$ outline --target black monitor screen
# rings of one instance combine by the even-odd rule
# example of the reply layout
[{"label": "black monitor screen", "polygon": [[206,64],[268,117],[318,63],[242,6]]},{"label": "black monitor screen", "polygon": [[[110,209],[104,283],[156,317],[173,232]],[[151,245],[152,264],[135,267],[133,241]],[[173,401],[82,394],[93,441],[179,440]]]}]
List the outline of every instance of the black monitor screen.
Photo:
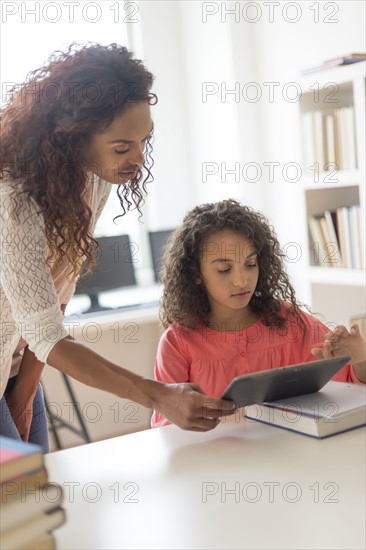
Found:
[{"label": "black monitor screen", "polygon": [[77,283],[75,294],[88,294],[91,300],[91,309],[87,311],[103,309],[98,302],[98,293],[106,291],[136,285],[136,280],[134,268],[134,254],[136,246],[131,243],[128,235],[118,235],[114,236],[102,237],[96,239],[99,245],[99,249],[95,253],[96,264],[93,267],[91,272],[84,275],[83,272]]},{"label": "black monitor screen", "polygon": [[149,237],[153,268],[154,272],[155,281],[159,283],[159,277],[160,271],[162,267],[162,260],[166,243],[171,234],[173,233],[174,229],[169,230],[164,230],[149,232]]}]

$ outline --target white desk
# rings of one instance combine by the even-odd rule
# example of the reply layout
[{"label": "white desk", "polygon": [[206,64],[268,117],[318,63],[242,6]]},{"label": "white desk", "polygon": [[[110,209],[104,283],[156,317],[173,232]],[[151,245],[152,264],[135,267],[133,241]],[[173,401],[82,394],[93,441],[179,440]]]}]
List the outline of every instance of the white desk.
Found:
[{"label": "white desk", "polygon": [[362,428],[323,440],[317,440],[258,423],[238,420],[223,423],[213,431],[205,433],[185,432],[174,426],[150,430],[47,455],[46,463],[51,479],[64,486],[67,523],[55,532],[59,549],[225,549],[365,549],[365,453],[366,431]]}]

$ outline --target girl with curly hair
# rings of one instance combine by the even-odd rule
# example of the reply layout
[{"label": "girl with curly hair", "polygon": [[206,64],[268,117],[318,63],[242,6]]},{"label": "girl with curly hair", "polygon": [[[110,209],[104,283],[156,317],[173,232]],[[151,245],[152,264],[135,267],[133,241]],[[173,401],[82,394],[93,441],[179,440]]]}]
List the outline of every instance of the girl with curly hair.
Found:
[{"label": "girl with curly hair", "polygon": [[[343,327],[342,332],[329,333],[329,329],[312,316],[300,309],[295,297],[295,292],[284,269],[284,258],[277,238],[264,215],[231,199],[198,206],[186,214],[180,227],[170,236],[164,253],[161,277],[164,288],[161,309],[162,324],[166,329],[159,343],[155,365],[155,379],[167,383],[192,382],[207,394],[219,397],[234,378],[240,375],[313,360],[317,357],[329,357],[333,355],[351,355],[355,361],[342,369],[333,379],[358,383],[366,381],[364,342],[357,327],[352,328],[350,333]],[[154,411],[151,423],[152,428],[170,423],[159,411]]]},{"label": "girl with curly hair", "polygon": [[45,363],[82,382],[158,410],[173,422],[186,429],[207,430],[216,426],[220,415],[235,408],[218,399],[211,399],[209,418],[202,408],[208,399],[189,385],[168,385],[145,379],[106,360],[70,337],[63,324],[63,312],[74,291],[81,267],[85,261],[92,267],[95,244],[93,233],[96,222],[113,187],[117,190],[123,216],[132,206],[140,210],[150,175],[153,124],[149,107],[158,100],[151,90],[154,76],[127,49],[116,44],[106,46],[90,43],[84,46],[71,45],[66,52],[55,52],[46,64],[28,75],[27,81],[14,90],[8,103],[1,112],[0,156],[1,234],[2,251],[0,296],[1,316],[1,413],[0,434],[37,443],[48,449],[47,422],[39,379]]}]

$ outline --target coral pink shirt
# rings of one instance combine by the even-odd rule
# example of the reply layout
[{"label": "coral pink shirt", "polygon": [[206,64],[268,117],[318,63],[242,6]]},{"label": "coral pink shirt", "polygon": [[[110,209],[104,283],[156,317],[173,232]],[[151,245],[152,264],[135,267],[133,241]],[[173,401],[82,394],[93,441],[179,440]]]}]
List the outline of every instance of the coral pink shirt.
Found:
[{"label": "coral pink shirt", "polygon": [[[266,326],[259,320],[247,329],[237,332],[218,332],[200,324],[193,330],[188,330],[175,323],[166,330],[160,339],[155,364],[155,380],[171,383],[189,382],[198,384],[207,395],[220,397],[233,378],[246,374],[319,359],[310,353],[313,347],[321,347],[324,335],[331,330],[311,315],[301,311],[300,314],[306,325],[304,341],[298,324],[293,316],[287,321],[287,331]],[[348,364],[334,376],[332,380],[356,383],[361,383],[354,374],[352,365]],[[151,427],[158,427],[171,423],[155,410],[151,420]]]}]

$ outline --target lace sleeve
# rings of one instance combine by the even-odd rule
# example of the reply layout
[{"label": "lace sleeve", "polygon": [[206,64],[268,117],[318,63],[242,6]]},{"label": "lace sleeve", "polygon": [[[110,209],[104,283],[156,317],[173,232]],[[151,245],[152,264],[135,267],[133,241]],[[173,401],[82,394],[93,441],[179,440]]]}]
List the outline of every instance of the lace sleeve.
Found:
[{"label": "lace sleeve", "polygon": [[[47,358],[54,345],[68,334],[63,325],[63,318],[58,298],[49,267],[46,262],[48,249],[43,218],[38,212],[36,203],[24,195],[11,196],[11,190],[4,186],[1,193],[1,218],[0,233],[2,248],[1,285],[11,308],[12,317],[21,335],[40,361],[47,362]],[[15,199],[19,207],[19,220],[15,219],[12,213]]]}]

